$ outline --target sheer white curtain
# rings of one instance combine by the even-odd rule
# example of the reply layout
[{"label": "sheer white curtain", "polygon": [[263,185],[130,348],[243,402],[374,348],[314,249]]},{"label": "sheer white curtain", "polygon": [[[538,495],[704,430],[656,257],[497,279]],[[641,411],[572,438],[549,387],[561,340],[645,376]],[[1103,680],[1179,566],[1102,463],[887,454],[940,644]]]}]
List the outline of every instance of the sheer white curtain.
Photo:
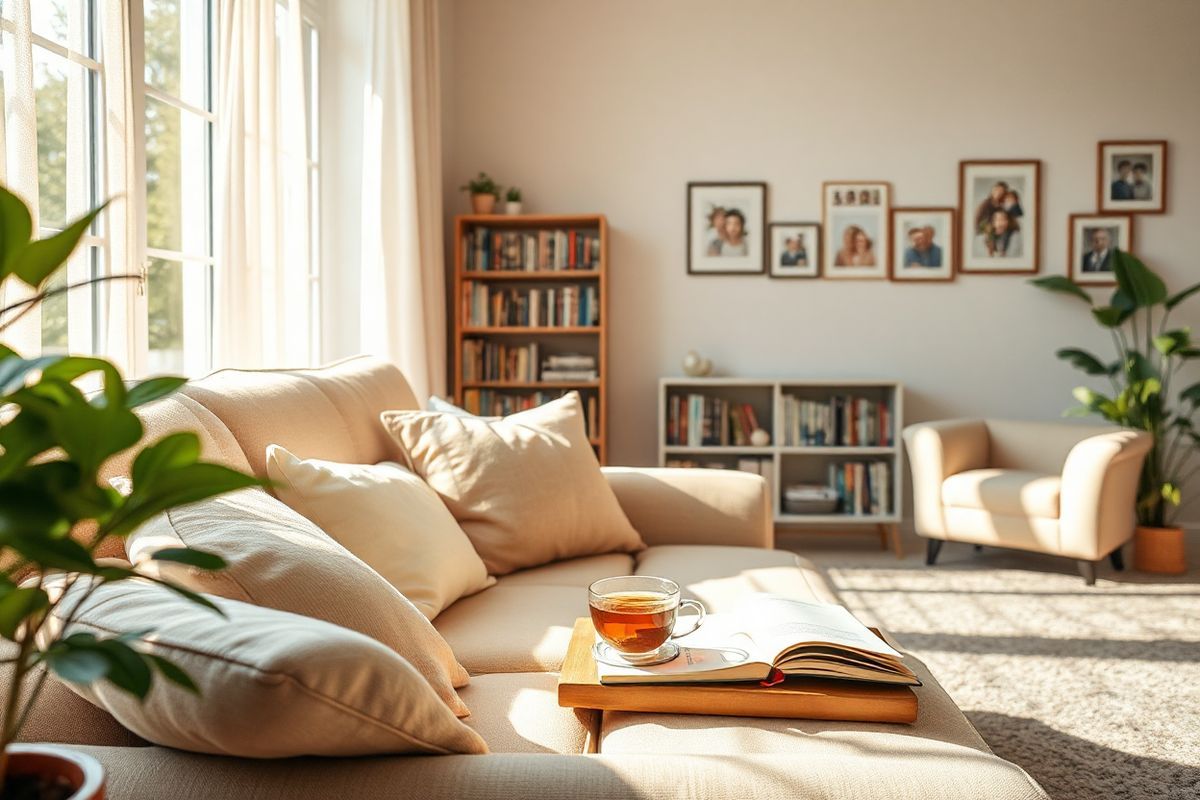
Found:
[{"label": "sheer white curtain", "polygon": [[445,393],[446,351],[441,219],[440,92],[438,70],[437,0],[373,0],[368,77],[364,101],[362,269],[360,338],[364,349],[394,361],[405,373],[418,397]]},{"label": "sheer white curtain", "polygon": [[274,0],[220,0],[219,29],[219,95],[216,179],[217,264],[214,291],[214,367],[306,366],[313,361],[310,306],[309,199],[301,2],[292,0],[284,12]]}]

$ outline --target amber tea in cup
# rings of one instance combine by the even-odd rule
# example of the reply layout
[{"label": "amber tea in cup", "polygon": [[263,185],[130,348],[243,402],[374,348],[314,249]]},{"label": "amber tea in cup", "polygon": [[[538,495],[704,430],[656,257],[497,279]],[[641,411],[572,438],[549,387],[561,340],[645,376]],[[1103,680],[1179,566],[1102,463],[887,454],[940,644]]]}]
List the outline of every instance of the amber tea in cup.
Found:
[{"label": "amber tea in cup", "polygon": [[[600,638],[612,648],[618,656],[629,663],[642,665],[665,662],[678,654],[678,647],[668,640],[694,632],[700,625],[705,613],[702,604],[693,600],[681,600],[679,586],[669,579],[647,576],[627,576],[598,580],[589,587],[589,604],[592,621]],[[679,608],[688,606],[695,608],[698,614],[695,624],[684,633],[674,634]]]}]

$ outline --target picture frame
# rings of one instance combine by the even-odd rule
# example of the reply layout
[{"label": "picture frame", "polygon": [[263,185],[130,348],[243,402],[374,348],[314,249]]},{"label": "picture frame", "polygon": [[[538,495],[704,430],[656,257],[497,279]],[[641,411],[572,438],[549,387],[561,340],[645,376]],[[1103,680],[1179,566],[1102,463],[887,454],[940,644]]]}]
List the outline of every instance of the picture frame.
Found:
[{"label": "picture frame", "polygon": [[1097,211],[1107,213],[1162,214],[1166,212],[1169,180],[1168,165],[1168,142],[1164,140],[1112,140],[1098,142],[1097,169]]},{"label": "picture frame", "polygon": [[814,222],[773,222],[768,225],[769,250],[768,260],[769,266],[768,273],[771,278],[816,278],[820,276],[821,256],[821,224]]},{"label": "picture frame", "polygon": [[822,277],[836,280],[859,279],[886,279],[889,275],[891,255],[891,183],[879,181],[827,181],[822,184]]},{"label": "picture frame", "polygon": [[1116,282],[1112,267],[1112,253],[1117,250],[1133,253],[1134,243],[1134,219],[1132,214],[1084,213],[1069,214],[1068,231],[1068,261],[1070,278],[1078,284],[1086,286],[1115,286]]},{"label": "picture frame", "polygon": [[1041,235],[1041,161],[1037,159],[1018,159],[996,160],[973,159],[960,161],[958,222],[961,254],[958,269],[959,274],[1036,274],[1040,268]]},{"label": "picture frame", "polygon": [[739,181],[735,182],[688,182],[687,187],[687,271],[689,275],[743,275],[762,274],[766,269],[766,250],[767,186],[765,182]]},{"label": "picture frame", "polygon": [[889,278],[894,281],[941,282],[954,281],[957,268],[957,209],[950,207],[898,207],[892,209],[891,224],[893,243]]}]

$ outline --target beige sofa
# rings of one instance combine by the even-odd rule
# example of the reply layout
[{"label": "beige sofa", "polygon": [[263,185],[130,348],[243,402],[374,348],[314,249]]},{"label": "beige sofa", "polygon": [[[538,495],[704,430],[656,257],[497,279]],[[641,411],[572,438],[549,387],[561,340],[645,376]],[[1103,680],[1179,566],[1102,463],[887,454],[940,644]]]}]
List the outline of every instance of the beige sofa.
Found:
[{"label": "beige sofa", "polygon": [[[27,740],[71,742],[104,763],[114,800],[245,798],[276,800],[299,798],[730,798],[1045,798],[1043,791],[1018,767],[995,756],[921,662],[909,660],[922,679],[919,719],[912,726],[578,711],[558,707],[555,682],[574,619],[586,610],[586,585],[603,576],[640,573],[670,576],[713,610],[727,609],[750,591],[767,590],[809,600],[836,599],[815,567],[792,553],[774,550],[768,492],[759,477],[723,471],[609,468],[604,471],[625,512],[649,545],[643,552],[581,558],[502,576],[494,587],[455,603],[434,621],[473,677],[461,695],[473,712],[467,720],[489,743],[490,755],[260,761],[192,754],[148,745],[121,728],[112,718],[54,683],[24,734]],[[417,400],[397,369],[374,359],[356,358],[321,370],[259,373],[222,371],[145,410],[151,436],[184,429],[200,431],[208,457],[262,474],[265,447],[276,442],[302,457],[373,463],[399,455],[377,420],[381,410],[418,407]]]},{"label": "beige sofa", "polygon": [[915,528],[918,534],[928,539],[927,564],[935,563],[942,541],[956,541],[1041,552],[1075,559],[1088,585],[1095,583],[1095,562],[1109,556],[1115,568],[1123,568],[1120,547],[1134,535],[1136,497],[1141,466],[1154,441],[1149,434],[1111,426],[1050,422],[962,419],[910,425],[903,433],[913,478]]}]

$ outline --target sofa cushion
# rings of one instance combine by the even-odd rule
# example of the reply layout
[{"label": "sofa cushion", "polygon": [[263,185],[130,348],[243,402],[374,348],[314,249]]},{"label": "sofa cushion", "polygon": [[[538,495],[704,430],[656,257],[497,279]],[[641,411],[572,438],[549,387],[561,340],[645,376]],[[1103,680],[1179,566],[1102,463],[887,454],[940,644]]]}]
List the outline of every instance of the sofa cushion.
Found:
[{"label": "sofa cushion", "polygon": [[431,619],[460,597],[478,592],[494,582],[467,537],[437,495],[423,480],[397,463],[346,464],[315,459],[298,459],[284,448],[273,445],[267,451],[267,471],[278,497],[368,564]]},{"label": "sofa cushion", "polygon": [[472,715],[464,721],[482,737],[492,753],[546,753],[575,754],[593,752],[600,725],[600,713],[595,710],[563,708],[557,704],[557,674],[549,672],[523,672],[479,675],[462,692],[464,700],[474,709]]},{"label": "sofa cushion", "polygon": [[987,468],[964,471],[947,477],[942,484],[942,502],[946,506],[981,509],[1003,515],[1028,516],[1055,519],[1059,518],[1061,482],[1061,476],[1028,471]]},{"label": "sofa cushion", "polygon": [[484,673],[557,671],[561,668],[575,620],[588,614],[586,589],[574,586],[536,585],[508,585],[505,578],[501,578],[497,585],[459,601],[439,615],[434,624],[465,668],[473,675]]},{"label": "sofa cushion", "polygon": [[709,611],[733,611],[749,595],[756,592],[767,592],[812,602],[839,602],[817,568],[810,562],[788,551],[720,545],[666,545],[648,548],[637,556],[636,574],[669,578],[679,584],[685,596],[700,600]]},{"label": "sofa cushion", "polygon": [[565,560],[515,572],[502,578],[507,586],[525,585],[566,586],[576,587],[585,592],[590,584],[603,578],[633,574],[635,559],[631,554],[613,553]]},{"label": "sofa cushion", "polygon": [[572,392],[557,400],[498,420],[425,412],[386,412],[380,418],[405,451],[408,465],[438,493],[473,543],[491,574],[501,575],[571,557],[616,552],[634,552],[644,546],[605,479],[587,437],[579,394]]},{"label": "sofa cushion", "polygon": [[[469,678],[446,643],[416,607],[372,569],[324,533],[311,522],[262,490],[247,489],[164,512],[146,523],[127,539],[128,555],[144,574],[171,579],[193,590],[318,619],[357,631],[385,644],[417,668],[455,713],[463,717],[469,712],[452,687],[465,685]],[[200,571],[177,563],[152,561],[148,557],[159,548],[186,546],[218,554],[225,560],[228,568],[217,572]]]},{"label": "sofa cushion", "polygon": [[416,669],[393,650],[364,635],[323,621],[212,596],[222,615],[183,598],[161,586],[140,580],[95,586],[85,577],[70,585],[68,576],[60,575],[47,581],[50,592],[67,592],[59,610],[71,609],[75,617],[70,623],[53,615],[39,633],[39,646],[45,647],[55,638],[86,632],[103,639],[140,632],[139,651],[169,660],[188,675],[200,691],[195,694],[160,678],[143,701],[107,682],[70,686],[78,694],[108,710],[120,723],[151,742],[192,751],[257,758],[275,758],[308,755],[344,756],[395,753],[484,753],[488,749],[479,735],[459,721]]}]

